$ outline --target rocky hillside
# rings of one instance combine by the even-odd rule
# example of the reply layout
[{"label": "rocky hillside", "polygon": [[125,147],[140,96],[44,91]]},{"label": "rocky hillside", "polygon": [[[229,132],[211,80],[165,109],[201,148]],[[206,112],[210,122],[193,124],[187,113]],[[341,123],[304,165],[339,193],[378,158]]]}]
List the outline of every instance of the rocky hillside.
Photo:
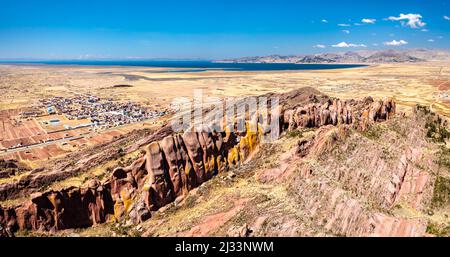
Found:
[{"label": "rocky hillside", "polygon": [[[397,115],[393,100],[375,100],[369,97],[361,100],[342,100],[330,98],[312,89],[306,88],[279,95],[282,106],[280,122],[283,137],[275,142],[265,143],[263,138],[272,132],[260,122],[259,115],[245,118],[246,130],[234,132],[230,127],[224,134],[206,130],[201,133],[189,130],[181,134],[168,134],[166,129],[141,140],[138,144],[145,142],[144,148],[129,166],[115,168],[106,178],[87,181],[84,186],[44,191],[21,203],[0,207],[0,224],[5,234],[31,232],[37,233],[97,235],[190,236],[203,235],[260,236],[339,235],[352,236],[418,236],[448,233],[449,152],[443,143],[449,135],[445,121],[425,108],[417,107],[411,116]],[[253,124],[259,129],[254,132],[249,129]],[[237,122],[246,117],[235,117]]]},{"label": "rocky hillside", "polygon": [[307,64],[348,63],[404,63],[413,62],[436,61],[450,60],[450,52],[445,50],[425,49],[410,49],[406,50],[391,50],[346,52],[340,53],[330,53],[307,55],[298,55],[284,56],[276,55],[257,57],[248,57],[232,59],[227,59],[218,61],[216,62],[237,63],[288,63]]}]

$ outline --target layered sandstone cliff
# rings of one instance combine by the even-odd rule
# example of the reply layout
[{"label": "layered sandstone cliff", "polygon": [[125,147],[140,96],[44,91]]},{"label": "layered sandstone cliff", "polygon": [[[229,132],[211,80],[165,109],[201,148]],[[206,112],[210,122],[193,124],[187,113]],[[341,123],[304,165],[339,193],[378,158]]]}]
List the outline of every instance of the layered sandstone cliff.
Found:
[{"label": "layered sandstone cliff", "polygon": [[[102,182],[93,180],[86,187],[80,188],[73,187],[58,191],[49,191],[32,195],[32,199],[17,206],[0,208],[0,224],[11,231],[22,230],[36,230],[45,231],[87,227],[104,222],[128,220],[138,223],[149,219],[154,211],[174,201],[182,199],[190,191],[219,173],[241,165],[257,150],[261,140],[270,133],[257,116],[248,118],[244,131],[237,131],[233,128],[227,128],[225,132],[217,132],[206,127],[201,133],[190,129],[182,134],[173,134],[147,144],[138,158],[129,167],[117,167],[108,179]],[[338,126],[342,125],[358,130],[366,130],[371,124],[391,118],[395,113],[395,103],[391,100],[383,100],[375,101],[371,98],[344,101],[337,99],[331,99],[322,95],[304,95],[300,89],[298,92],[291,92],[280,96],[282,107],[280,121],[281,129],[289,131],[299,128],[320,128],[326,126]],[[249,129],[252,125],[256,127],[256,132]]]}]

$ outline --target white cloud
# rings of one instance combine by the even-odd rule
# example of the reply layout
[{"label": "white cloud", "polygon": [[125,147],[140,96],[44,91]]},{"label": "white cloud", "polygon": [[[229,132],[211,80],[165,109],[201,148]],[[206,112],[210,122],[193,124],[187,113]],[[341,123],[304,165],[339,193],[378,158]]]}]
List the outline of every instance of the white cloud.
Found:
[{"label": "white cloud", "polygon": [[343,42],[339,43],[331,46],[334,47],[342,48],[357,47],[366,47],[366,45],[362,44],[355,44]]},{"label": "white cloud", "polygon": [[400,14],[400,16],[398,17],[391,16],[387,18],[387,20],[396,21],[400,21],[403,26],[408,26],[415,29],[423,27],[427,24],[421,20],[422,18],[423,17],[419,14]]},{"label": "white cloud", "polygon": [[322,19],[321,22],[326,23],[328,23],[328,20],[324,19]]},{"label": "white cloud", "polygon": [[427,29],[423,29],[420,31],[425,32],[429,32],[429,30]]},{"label": "white cloud", "polygon": [[429,39],[426,41],[431,42],[435,42],[435,40],[433,39]]},{"label": "white cloud", "polygon": [[442,17],[446,20],[450,20],[450,17],[445,15],[445,16]]},{"label": "white cloud", "polygon": [[379,44],[378,43],[374,43],[371,45],[375,46],[379,46]]},{"label": "white cloud", "polygon": [[404,40],[396,41],[398,40],[392,40],[394,41],[385,42],[382,44],[389,46],[400,46],[408,44],[408,42]]},{"label": "white cloud", "polygon": [[338,24],[338,26],[343,27],[349,27],[352,25],[348,24],[346,24],[340,23],[342,24]]},{"label": "white cloud", "polygon": [[363,24],[358,23],[354,23],[355,26],[361,26]]},{"label": "white cloud", "polygon": [[317,48],[323,48],[321,49],[326,48],[326,46],[321,44],[318,44],[312,47]]},{"label": "white cloud", "polygon": [[376,20],[377,19],[371,19],[365,18],[360,21],[367,24],[375,24]]},{"label": "white cloud", "polygon": [[342,30],[343,33],[350,34],[350,31],[348,30]]}]

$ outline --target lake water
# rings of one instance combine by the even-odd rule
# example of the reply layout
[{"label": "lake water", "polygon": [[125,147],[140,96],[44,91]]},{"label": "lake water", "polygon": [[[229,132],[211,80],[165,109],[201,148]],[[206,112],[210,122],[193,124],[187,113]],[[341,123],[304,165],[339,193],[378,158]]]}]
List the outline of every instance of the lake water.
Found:
[{"label": "lake water", "polygon": [[349,68],[364,67],[367,65],[347,64],[302,64],[280,63],[218,63],[207,61],[146,61],[142,60],[124,61],[114,61],[110,60],[106,61],[96,61],[75,60],[71,61],[18,61],[0,62],[0,63],[15,64],[36,64],[59,65],[77,65],[100,66],[132,66],[147,67],[168,68],[172,68],[177,70],[151,71],[147,71],[154,73],[181,72],[201,72],[211,70],[236,71],[261,71],[294,70],[313,70],[336,69]]}]

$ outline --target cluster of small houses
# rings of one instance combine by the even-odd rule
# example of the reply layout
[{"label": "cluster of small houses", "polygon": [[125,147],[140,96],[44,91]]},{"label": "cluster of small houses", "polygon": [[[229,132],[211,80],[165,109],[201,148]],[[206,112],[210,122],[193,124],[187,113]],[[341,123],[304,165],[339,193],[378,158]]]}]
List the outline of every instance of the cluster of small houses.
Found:
[{"label": "cluster of small houses", "polygon": [[[54,97],[50,99],[40,100],[40,106],[27,109],[20,114],[22,119],[31,119],[37,117],[42,117],[55,114],[62,114],[70,120],[89,120],[89,122],[72,126],[64,125],[64,129],[55,132],[61,132],[67,130],[76,129],[84,127],[95,127],[88,130],[91,131],[96,131],[139,122],[141,121],[155,119],[166,115],[169,111],[150,111],[146,108],[136,103],[130,102],[117,102],[110,98],[104,99],[90,95],[78,95],[72,98]],[[60,119],[53,119],[43,122],[45,124],[60,124]],[[12,149],[25,146],[21,142],[7,149]],[[44,143],[54,141],[54,139],[49,138],[36,143]],[[64,134],[64,137],[68,137],[70,134]],[[6,147],[0,151],[7,151]]]},{"label": "cluster of small houses", "polygon": [[157,118],[166,114],[165,111],[158,112],[156,111],[150,111],[136,103],[130,102],[120,102],[114,101],[110,98],[104,99],[90,95],[79,95],[73,98],[55,97],[45,100],[41,100],[41,104],[47,108],[47,114],[64,114],[69,120],[75,120],[90,119],[92,123],[80,125],[81,126],[87,126],[92,125],[108,127],[112,127],[139,122],[144,120]]}]

